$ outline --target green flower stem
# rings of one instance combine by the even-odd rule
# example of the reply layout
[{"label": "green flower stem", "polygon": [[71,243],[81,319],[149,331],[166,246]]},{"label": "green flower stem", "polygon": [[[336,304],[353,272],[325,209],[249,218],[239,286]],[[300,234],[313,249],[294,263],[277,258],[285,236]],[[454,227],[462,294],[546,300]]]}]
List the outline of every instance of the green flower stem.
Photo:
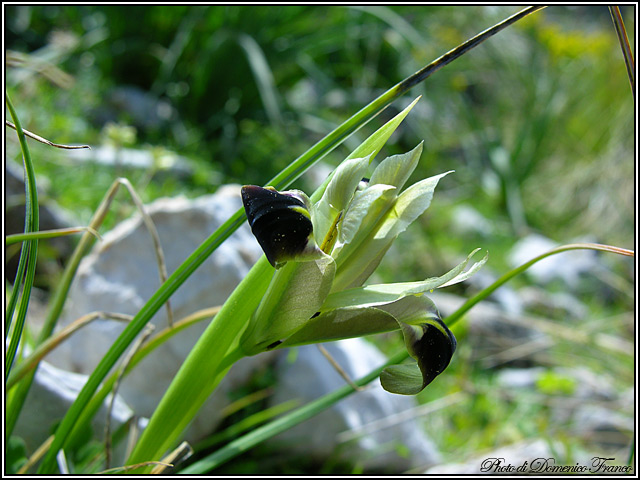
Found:
[{"label": "green flower stem", "polygon": [[520,266],[506,273],[492,284],[468,300],[454,313],[445,319],[445,323],[449,326],[454,324],[475,305],[486,298],[501,286],[516,276],[522,273],[534,264],[547,257],[560,253],[573,250],[585,249],[603,251],[629,256],[633,256],[634,252],[629,250],[611,246],[599,244],[582,243],[576,244],[568,244],[553,249],[536,257]]},{"label": "green flower stem", "polygon": [[[18,346],[21,339],[35,273],[38,241],[34,239],[26,242],[23,246],[20,257],[19,264],[26,262],[26,268],[16,323],[13,328],[9,346],[6,351],[5,366],[5,376],[8,376],[14,361]],[[36,232],[39,228],[39,213],[35,172],[23,129],[12,103],[7,94],[6,103],[16,128],[22,152],[26,174],[25,233]],[[8,333],[12,323],[14,311],[22,278],[24,268],[18,268],[19,277],[15,279],[7,313],[7,322],[6,333]]]},{"label": "green flower stem", "polygon": [[135,464],[159,457],[171,446],[211,393],[234,361],[242,357],[237,341],[248,320],[257,307],[269,284],[268,280],[274,270],[263,256],[234,291],[202,335],[186,359],[154,413],[148,425],[127,462],[129,464]]},{"label": "green flower stem", "polygon": [[[246,451],[265,440],[291,428],[296,425],[314,416],[335,404],[342,399],[355,392],[352,386],[346,385],[317,399],[278,419],[258,428],[238,439],[231,442],[214,453],[177,473],[184,474],[200,474],[207,473],[232,458]],[[395,355],[384,365],[374,370],[370,373],[354,382],[358,386],[363,386],[376,379],[384,368],[401,362],[409,356],[405,350]]]}]

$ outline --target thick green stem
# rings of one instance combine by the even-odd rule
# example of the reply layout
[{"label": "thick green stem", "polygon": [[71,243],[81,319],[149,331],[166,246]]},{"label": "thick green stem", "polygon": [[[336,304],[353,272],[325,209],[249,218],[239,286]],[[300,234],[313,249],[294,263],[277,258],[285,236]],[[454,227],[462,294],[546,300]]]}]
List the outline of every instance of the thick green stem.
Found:
[{"label": "thick green stem", "polygon": [[[256,265],[234,291],[210,324],[188,356],[154,413],[147,427],[127,462],[133,464],[159,458],[172,444],[213,391],[217,384],[234,362],[243,356],[238,346],[238,340],[241,333],[247,326],[249,318],[258,305],[269,283],[267,278],[273,273],[273,269],[263,256]],[[163,421],[164,418],[175,417],[177,410],[181,418],[180,422]],[[204,389],[202,383],[216,379]],[[227,350],[219,346],[230,346]]]}]

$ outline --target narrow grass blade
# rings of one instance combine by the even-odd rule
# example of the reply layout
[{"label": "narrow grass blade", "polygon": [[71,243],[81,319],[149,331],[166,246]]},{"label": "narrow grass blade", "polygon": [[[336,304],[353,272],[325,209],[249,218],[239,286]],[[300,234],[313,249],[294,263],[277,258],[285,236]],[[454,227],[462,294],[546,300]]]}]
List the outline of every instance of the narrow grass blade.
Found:
[{"label": "narrow grass blade", "polygon": [[77,319],[55,335],[49,338],[38,346],[28,357],[23,359],[15,368],[7,378],[6,388],[10,389],[14,386],[32,370],[33,370],[44,357],[72,334],[89,323],[99,318],[109,318],[121,321],[130,321],[132,316],[105,312],[93,312]]},{"label": "narrow grass blade", "polygon": [[267,115],[272,124],[278,126],[282,125],[282,118],[278,100],[277,91],[274,78],[264,53],[258,44],[250,35],[242,33],[238,35],[237,42],[244,51],[246,55],[247,60],[252,71]]},{"label": "narrow grass blade", "polygon": [[[22,334],[34,278],[36,265],[38,240],[34,239],[26,242],[23,247],[19,262],[26,261],[26,270],[23,281],[22,276],[15,280],[10,304],[15,308],[14,293],[16,297],[22,283],[22,294],[20,298],[16,320],[11,331],[11,336],[5,359],[5,375],[9,376]],[[39,228],[39,211],[34,168],[24,132],[16,112],[8,96],[6,96],[6,103],[15,124],[23,156],[25,170],[26,174],[25,233],[36,232]],[[7,331],[11,326],[14,312],[11,308],[7,313]],[[25,267],[17,269],[20,274]]]},{"label": "narrow grass blade", "polygon": [[218,444],[232,439],[245,432],[256,428],[261,424],[274,419],[276,417],[297,407],[299,402],[296,400],[290,400],[280,404],[267,408],[245,418],[234,424],[222,431],[215,434],[204,440],[198,444],[194,445],[194,451],[199,451],[210,448]]},{"label": "narrow grass blade", "polygon": [[619,41],[622,51],[631,87],[632,93],[635,99],[635,67],[634,60],[623,19],[620,10],[618,6],[610,6],[609,8]]},{"label": "narrow grass blade", "polygon": [[525,271],[531,266],[546,257],[572,250],[586,249],[609,252],[627,256],[634,256],[634,252],[630,250],[607,245],[587,243],[579,243],[577,244],[571,244],[560,246],[538,256],[518,267],[506,273],[491,285],[483,290],[463,304],[460,308],[446,319],[447,325],[451,326],[456,322],[468,311],[478,303],[486,298],[498,288],[516,276]]},{"label": "narrow grass blade", "polygon": [[[70,145],[58,144],[50,141],[38,135],[27,130],[23,130],[24,134],[29,137],[39,142],[56,148],[65,149],[91,149],[90,145]],[[12,128],[17,130],[17,127],[12,122],[6,121],[6,125]]]},{"label": "narrow grass blade", "polygon": [[5,238],[5,244],[6,246],[17,243],[35,239],[46,239],[53,238],[81,233],[88,232],[95,236],[96,238],[101,239],[99,233],[90,227],[72,227],[68,228],[56,229],[26,233],[7,235]]}]

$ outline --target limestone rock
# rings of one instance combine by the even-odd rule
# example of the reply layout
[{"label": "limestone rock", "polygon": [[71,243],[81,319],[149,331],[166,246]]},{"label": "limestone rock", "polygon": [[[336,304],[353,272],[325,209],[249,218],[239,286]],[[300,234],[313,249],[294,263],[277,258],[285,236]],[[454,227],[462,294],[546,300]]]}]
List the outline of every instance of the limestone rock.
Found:
[{"label": "limestone rock", "polygon": [[[140,217],[136,215],[107,232],[89,255],[82,261],[72,287],[59,328],[88,313],[96,311],[114,312],[135,315],[160,285],[159,275],[151,238]],[[191,200],[184,197],[158,200],[147,207],[157,228],[170,274],[213,232],[241,206],[239,186],[222,187],[216,194]],[[175,293],[170,299],[175,321],[201,309],[221,305],[263,252],[245,223],[206,260]],[[210,321],[205,320],[180,332],[145,358],[122,382],[119,392],[137,415],[150,416],[188,354]],[[92,371],[125,327],[122,322],[99,319],[75,333],[46,359],[60,368],[84,374]],[[236,364],[206,404],[190,427],[186,439],[194,441],[209,433],[219,421],[219,411],[227,403],[225,392],[247,379],[254,365],[263,363],[267,357],[261,356],[244,359]],[[157,332],[167,326],[166,310],[162,308],[151,320]],[[212,380],[203,377],[202,383]]]},{"label": "limestone rock", "polygon": [[[353,394],[312,418],[281,434],[273,440],[300,454],[325,458],[339,449],[346,458],[356,459],[365,469],[398,473],[417,466],[433,465],[440,461],[440,455],[435,445],[426,435],[419,422],[413,416],[401,422],[390,424],[384,420],[415,407],[415,398],[385,392],[378,381],[374,381],[364,390]],[[336,371],[315,345],[299,347],[294,363],[289,363],[285,355],[278,359],[278,388],[271,401],[275,405],[288,400],[297,398],[306,403],[345,385],[345,381]],[[360,337],[324,344],[325,348],[351,379],[356,379],[365,375],[386,361],[384,355],[375,347]],[[398,454],[398,446],[409,452],[405,457]]]}]

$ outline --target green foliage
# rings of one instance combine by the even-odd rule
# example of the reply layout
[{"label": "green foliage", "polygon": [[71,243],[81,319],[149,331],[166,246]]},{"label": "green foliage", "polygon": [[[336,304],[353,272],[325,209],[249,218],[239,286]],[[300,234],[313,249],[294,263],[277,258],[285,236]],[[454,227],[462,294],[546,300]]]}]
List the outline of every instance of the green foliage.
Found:
[{"label": "green foliage", "polygon": [[548,370],[547,370],[538,377],[536,381],[536,387],[542,392],[549,395],[558,394],[571,395],[575,390],[578,382],[573,378]]},{"label": "green foliage", "polygon": [[27,462],[27,452],[25,443],[20,437],[11,436],[8,440],[5,449],[6,474],[16,474],[21,467]]}]

